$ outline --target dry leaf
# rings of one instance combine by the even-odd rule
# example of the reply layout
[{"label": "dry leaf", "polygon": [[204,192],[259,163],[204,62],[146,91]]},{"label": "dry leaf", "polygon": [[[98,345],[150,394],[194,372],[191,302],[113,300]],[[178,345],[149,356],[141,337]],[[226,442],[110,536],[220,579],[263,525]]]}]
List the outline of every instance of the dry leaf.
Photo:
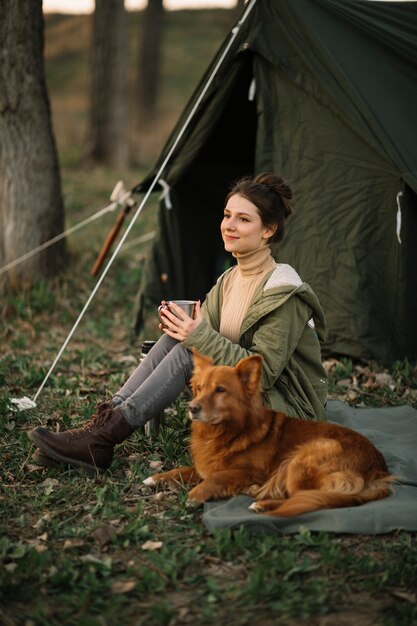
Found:
[{"label": "dry leaf", "polygon": [[43,514],[38,520],[32,527],[36,529],[37,530],[41,530],[44,526],[48,524],[52,518],[52,514],[50,512],[46,512],[48,513]]},{"label": "dry leaf", "polygon": [[161,470],[163,466],[163,462],[158,460],[152,460],[154,461],[150,461],[149,466],[152,470],[160,471]]},{"label": "dry leaf", "polygon": [[134,589],[136,585],[136,581],[134,580],[119,580],[121,581],[116,581],[111,585],[111,589],[112,593],[117,594],[122,594],[127,593]]},{"label": "dry leaf", "polygon": [[415,593],[411,593],[399,590],[395,590],[391,591],[392,595],[398,598],[406,601],[412,604],[416,604],[417,602],[417,597]]},{"label": "dry leaf", "polygon": [[92,554],[88,554],[80,557],[80,559],[82,562],[94,564],[101,565],[109,569],[110,569],[112,562],[112,561],[111,557],[106,557],[102,559],[101,559],[97,557]]},{"label": "dry leaf", "polygon": [[48,547],[43,543],[42,543],[34,545],[34,547],[35,551],[40,554],[46,551],[47,551]]},{"label": "dry leaf", "polygon": [[368,389],[374,389],[379,386],[378,385],[375,381],[370,378],[369,379],[361,384],[362,387]]},{"label": "dry leaf", "polygon": [[41,486],[47,487],[50,486],[55,486],[59,485],[59,481],[57,479],[53,478],[46,478],[41,484]]},{"label": "dry leaf", "polygon": [[348,391],[346,395],[346,399],[349,401],[355,401],[358,396],[357,392],[351,389],[351,390]]},{"label": "dry leaf", "polygon": [[384,385],[389,386],[394,385],[395,389],[395,385],[393,380],[390,374],[386,373],[376,373],[374,376],[376,381],[379,385],[384,386]]},{"label": "dry leaf", "polygon": [[147,550],[152,551],[160,549],[163,545],[163,541],[154,541],[148,540],[141,546],[142,550]]},{"label": "dry leaf", "polygon": [[17,567],[17,563],[13,562],[7,563],[9,564],[4,565],[4,569],[8,572],[11,573],[13,573],[18,566]]},{"label": "dry leaf", "polygon": [[75,538],[77,539],[67,539],[64,543],[63,549],[66,550],[84,546],[85,545],[85,541],[84,540],[80,538]]},{"label": "dry leaf", "polygon": [[349,386],[351,383],[351,379],[349,378],[345,378],[337,381],[337,386]]},{"label": "dry leaf", "polygon": [[133,365],[137,365],[138,361],[137,358],[131,355],[127,355],[119,358],[117,362],[123,364],[127,365],[131,364]]},{"label": "dry leaf", "polygon": [[142,460],[143,456],[141,453],[132,453],[127,457],[129,461]]},{"label": "dry leaf", "polygon": [[112,536],[118,532],[114,525],[110,524],[104,524],[96,529],[93,534],[97,542],[99,543],[100,547],[104,547],[107,543],[108,544]]},{"label": "dry leaf", "polygon": [[41,484],[45,489],[45,494],[47,495],[51,494],[54,490],[55,487],[59,486],[59,484],[60,484],[58,480],[53,478],[46,478]]},{"label": "dry leaf", "polygon": [[46,471],[44,466],[36,465],[28,463],[24,467],[25,471],[27,471],[31,473],[38,473]]},{"label": "dry leaf", "polygon": [[323,364],[327,373],[330,374],[336,367],[336,366],[341,364],[341,362],[339,360],[335,359],[327,359],[325,360],[324,360]]}]

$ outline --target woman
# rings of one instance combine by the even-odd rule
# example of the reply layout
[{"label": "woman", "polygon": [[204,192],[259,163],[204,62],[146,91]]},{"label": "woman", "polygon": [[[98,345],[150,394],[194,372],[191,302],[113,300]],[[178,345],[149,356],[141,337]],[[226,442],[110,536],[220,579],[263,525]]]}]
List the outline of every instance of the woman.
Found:
[{"label": "woman", "polygon": [[276,263],[271,254],[270,244],[281,240],[284,233],[284,222],[291,212],[292,191],[282,178],[266,172],[254,178],[243,179],[234,185],[226,200],[221,228],[225,249],[235,257],[237,264],[222,274],[208,294],[202,308],[198,302],[194,319],[184,314],[178,306],[171,304],[172,312],[163,304],[164,324],[160,325],[163,335],[109,403],[99,403],[96,412],[83,428],[53,434],[41,426],[32,430],[28,435],[39,447],[37,458],[47,464],[48,458],[83,469],[92,475],[106,470],[112,462],[114,446],[127,438],[136,428],[164,410],[182,391],[192,375],[192,347],[212,358],[214,363],[234,366],[240,359],[255,353],[263,356],[262,391],[264,404],[276,410],[307,419],[325,419],[325,405],[327,397],[327,377],[321,361],[319,338],[323,338],[325,323],[323,312],[311,287],[302,281],[295,270],[289,265]]}]

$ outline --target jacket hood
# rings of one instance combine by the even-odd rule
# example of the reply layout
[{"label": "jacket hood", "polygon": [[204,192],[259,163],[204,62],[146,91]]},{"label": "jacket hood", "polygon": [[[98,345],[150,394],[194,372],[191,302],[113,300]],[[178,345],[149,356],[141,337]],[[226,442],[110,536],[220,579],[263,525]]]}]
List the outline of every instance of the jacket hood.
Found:
[{"label": "jacket hood", "polygon": [[248,311],[242,331],[248,328],[260,318],[266,315],[276,308],[282,306],[289,299],[293,297],[301,298],[311,310],[311,318],[308,323],[315,329],[320,340],[324,341],[326,330],[326,322],[324,313],[319,301],[311,286],[307,283],[303,282],[297,273],[291,266],[284,264],[277,264],[277,267],[270,274],[266,276],[265,280],[259,287],[255,294],[253,302]]}]

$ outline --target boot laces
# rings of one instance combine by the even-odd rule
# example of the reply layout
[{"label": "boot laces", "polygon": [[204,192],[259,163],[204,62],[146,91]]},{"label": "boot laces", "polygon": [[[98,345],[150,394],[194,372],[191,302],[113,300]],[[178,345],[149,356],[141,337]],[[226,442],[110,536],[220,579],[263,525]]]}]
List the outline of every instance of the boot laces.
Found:
[{"label": "boot laces", "polygon": [[79,437],[100,427],[104,425],[110,418],[112,414],[112,409],[109,404],[106,409],[100,405],[96,408],[98,409],[82,427],[68,431],[66,432],[74,438]]}]

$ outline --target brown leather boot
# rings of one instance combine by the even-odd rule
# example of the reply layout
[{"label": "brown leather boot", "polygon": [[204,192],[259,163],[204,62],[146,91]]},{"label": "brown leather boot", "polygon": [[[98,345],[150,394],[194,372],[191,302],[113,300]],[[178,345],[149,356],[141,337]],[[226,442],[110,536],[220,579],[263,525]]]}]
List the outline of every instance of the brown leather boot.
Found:
[{"label": "brown leather boot", "polygon": [[43,452],[40,448],[37,448],[33,454],[31,460],[38,465],[42,467],[49,468],[56,468],[60,466],[60,463],[56,461]]},{"label": "brown leather boot", "polygon": [[53,433],[42,427],[37,427],[28,433],[29,438],[40,448],[42,452],[54,460],[73,466],[84,471],[90,476],[105,472],[111,464],[115,445],[122,442],[133,433],[134,429],[127,421],[118,407],[113,407],[94,415],[82,428],[65,431],[61,433]]},{"label": "brown leather boot", "polygon": [[[39,448],[37,448],[33,454],[31,460],[38,465],[44,467],[51,468],[55,468],[59,467],[60,463],[56,461],[47,455],[44,451]],[[84,427],[85,429],[89,423],[94,420],[103,412],[108,409],[113,408],[114,404],[110,401],[103,401],[96,404],[94,413]]]}]

